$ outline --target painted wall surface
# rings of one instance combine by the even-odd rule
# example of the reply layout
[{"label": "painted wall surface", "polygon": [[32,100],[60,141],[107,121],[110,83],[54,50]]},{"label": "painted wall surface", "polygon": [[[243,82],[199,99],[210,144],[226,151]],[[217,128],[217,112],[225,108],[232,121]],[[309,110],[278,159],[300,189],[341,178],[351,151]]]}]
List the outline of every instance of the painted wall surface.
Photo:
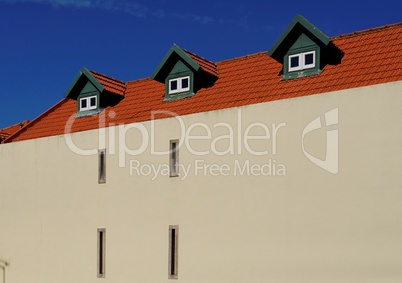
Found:
[{"label": "painted wall surface", "polygon": [[[402,81],[385,84],[196,114],[110,128],[105,132],[106,144],[99,130],[71,134],[71,141],[66,142],[65,135],[0,145],[0,258],[10,263],[5,269],[5,283],[122,282],[241,282],[316,283],[400,282],[402,275],[402,175],[399,168],[402,163]],[[178,279],[168,279],[168,225],[179,225],[178,254]],[[171,139],[181,139],[179,177],[168,177],[169,155],[156,153],[168,150]],[[97,278],[97,228],[106,228],[106,278]],[[107,152],[106,184],[98,184],[98,162],[97,149],[105,147]]]}]

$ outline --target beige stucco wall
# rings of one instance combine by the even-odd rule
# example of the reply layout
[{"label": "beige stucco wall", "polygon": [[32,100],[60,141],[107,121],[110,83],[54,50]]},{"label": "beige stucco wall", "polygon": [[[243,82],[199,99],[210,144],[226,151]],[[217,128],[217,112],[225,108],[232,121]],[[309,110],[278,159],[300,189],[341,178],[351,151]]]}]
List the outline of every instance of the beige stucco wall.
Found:
[{"label": "beige stucco wall", "polygon": [[[150,146],[140,155],[119,154],[123,149],[118,143],[122,127],[106,133],[107,137],[114,132],[116,139],[107,139],[107,184],[98,184],[98,155],[83,156],[75,153],[68,147],[64,136],[52,137],[0,145],[0,258],[11,263],[5,269],[7,283],[32,282],[44,283],[65,282],[168,282],[168,225],[179,225],[179,251],[178,282],[315,282],[319,283],[342,282],[400,282],[402,275],[402,177],[399,166],[402,162],[402,81],[386,84],[190,115],[181,118],[187,131],[195,123],[204,123],[211,131],[211,139],[190,142],[191,150],[211,152],[197,157],[184,143],[179,152],[180,165],[190,167],[188,176],[180,167],[180,177],[173,178],[163,175],[140,176],[130,165],[137,164],[144,170],[169,164],[169,156],[151,154]],[[314,164],[304,154],[302,148],[302,132],[309,123],[320,116],[325,127],[324,113],[338,109],[338,123],[309,133],[304,138],[305,150],[312,155],[324,160],[326,149],[326,130],[338,130],[338,174],[332,174]],[[155,120],[155,149],[168,150],[170,140],[182,137],[178,118]],[[97,228],[106,228],[106,278],[96,277]],[[96,130],[72,134],[74,144],[81,148],[98,149],[99,134]],[[244,144],[244,132],[253,123],[260,123],[250,130],[250,135],[263,135],[262,123],[270,130],[270,139],[249,140],[249,147],[255,151],[269,151],[261,156],[250,154]],[[245,171],[246,176],[241,176],[237,163],[242,167],[245,163],[266,169],[270,161],[282,175],[255,176],[259,171]],[[135,128],[126,131],[126,145],[132,149],[139,148],[143,135]],[[229,123],[233,128],[233,154],[212,154],[211,143],[220,152],[227,150],[230,144],[229,138],[216,139],[230,133],[227,126],[218,123]],[[190,135],[206,135],[206,130],[199,125],[190,131]],[[278,127],[275,147],[273,140],[273,123]],[[151,122],[143,123],[147,132],[151,133]],[[216,170],[205,169],[206,164],[213,165]],[[227,176],[219,175],[218,166]]]}]

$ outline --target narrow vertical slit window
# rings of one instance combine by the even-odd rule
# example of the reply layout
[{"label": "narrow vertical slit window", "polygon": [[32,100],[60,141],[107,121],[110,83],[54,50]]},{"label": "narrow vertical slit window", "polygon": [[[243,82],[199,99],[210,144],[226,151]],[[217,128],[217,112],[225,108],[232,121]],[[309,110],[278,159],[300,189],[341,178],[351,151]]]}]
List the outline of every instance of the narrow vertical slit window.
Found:
[{"label": "narrow vertical slit window", "polygon": [[104,278],[105,276],[105,254],[106,234],[106,230],[103,228],[99,228],[97,232],[98,236],[98,244],[97,248],[98,252],[97,257],[97,276],[101,278]]},{"label": "narrow vertical slit window", "polygon": [[179,169],[178,171],[179,165],[178,167],[179,161],[179,151],[178,153],[179,141],[177,140],[171,140],[170,143],[170,177],[177,177],[179,174]]},{"label": "narrow vertical slit window", "polygon": [[99,170],[98,177],[98,182],[99,184],[104,183],[106,183],[106,149],[100,149],[98,153],[98,166]]},{"label": "narrow vertical slit window", "polygon": [[178,229],[178,225],[170,225],[169,228],[169,260],[168,258],[169,266],[169,274],[168,278],[171,279],[177,279],[178,277]]}]

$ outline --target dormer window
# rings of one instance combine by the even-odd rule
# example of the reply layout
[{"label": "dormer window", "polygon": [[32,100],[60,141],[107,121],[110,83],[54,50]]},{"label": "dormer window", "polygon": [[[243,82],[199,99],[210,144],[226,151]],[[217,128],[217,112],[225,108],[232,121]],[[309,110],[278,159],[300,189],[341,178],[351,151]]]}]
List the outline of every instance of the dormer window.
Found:
[{"label": "dormer window", "polygon": [[165,88],[163,101],[173,101],[194,96],[200,89],[212,86],[218,77],[217,69],[214,63],[187,51],[182,50],[181,48],[174,44],[162,60],[151,76],[152,79],[164,84]]},{"label": "dormer window", "polygon": [[[88,70],[84,66],[77,75],[63,97],[70,99],[75,100],[76,104],[76,111],[77,113],[76,118],[94,115],[98,114],[106,107],[110,105],[115,105],[124,97],[125,83]],[[106,89],[101,83],[105,83]]]},{"label": "dormer window", "polygon": [[186,76],[184,77],[183,77],[172,79],[169,80],[169,94],[173,94],[178,93],[190,91],[190,76]]},{"label": "dormer window", "polygon": [[100,112],[99,99],[99,93],[95,93],[92,91],[88,93],[83,93],[78,96],[77,101],[77,117],[80,117],[94,115],[99,113]]},{"label": "dormer window", "polygon": [[289,56],[288,67],[289,65],[289,72],[298,71],[306,69],[314,68],[315,66],[316,59],[315,58],[315,51],[310,51],[308,52],[304,52],[296,54],[290,55]]},{"label": "dormer window", "polygon": [[97,95],[92,95],[94,96],[91,96],[80,98],[80,111],[85,111],[90,110],[97,109]]},{"label": "dormer window", "polygon": [[343,55],[342,51],[332,43],[330,38],[323,33],[316,27],[300,15],[296,15],[291,22],[269,50],[267,54],[277,61],[282,64],[282,69],[278,73],[283,75],[281,80],[288,80],[321,74],[325,66],[328,64],[334,65],[339,64]]},{"label": "dormer window", "polygon": [[[316,45],[310,43],[308,47],[291,48],[288,52],[284,57],[283,68],[283,80],[298,78],[317,74],[321,73],[320,67],[320,48]],[[302,38],[306,35],[302,35],[300,41],[306,42],[307,40]]]},{"label": "dormer window", "polygon": [[[194,77],[193,73],[189,70],[179,73],[173,72],[166,77],[165,82],[165,97],[164,101],[167,101],[179,99],[186,97],[190,97],[194,95],[194,84],[193,86]],[[175,65],[183,65],[180,61]]]}]

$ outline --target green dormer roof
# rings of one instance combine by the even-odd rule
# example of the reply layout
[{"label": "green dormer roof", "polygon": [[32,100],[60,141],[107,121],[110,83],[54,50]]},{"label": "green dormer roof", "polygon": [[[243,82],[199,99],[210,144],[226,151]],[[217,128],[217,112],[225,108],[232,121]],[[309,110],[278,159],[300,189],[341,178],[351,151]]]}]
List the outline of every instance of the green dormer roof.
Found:
[{"label": "green dormer roof", "polygon": [[303,17],[301,15],[297,14],[290,23],[284,31],[269,50],[267,54],[276,60],[281,63],[283,63],[283,58],[287,52],[303,33],[306,35],[318,45],[321,46],[328,46],[331,42],[330,38],[327,36],[316,27]]},{"label": "green dormer roof", "polygon": [[87,68],[83,67],[81,69],[71,84],[66,92],[65,91],[64,98],[70,97],[68,98],[71,98],[76,99],[82,90],[86,87],[88,87],[88,82],[90,82],[91,83],[93,88],[94,88],[101,93],[104,91],[104,88],[99,82],[91,73]]},{"label": "green dormer roof", "polygon": [[178,46],[174,44],[167,53],[152,74],[151,79],[164,83],[166,78],[179,60],[185,63],[193,72],[197,72],[200,68],[200,65],[195,62],[187,53]]}]

